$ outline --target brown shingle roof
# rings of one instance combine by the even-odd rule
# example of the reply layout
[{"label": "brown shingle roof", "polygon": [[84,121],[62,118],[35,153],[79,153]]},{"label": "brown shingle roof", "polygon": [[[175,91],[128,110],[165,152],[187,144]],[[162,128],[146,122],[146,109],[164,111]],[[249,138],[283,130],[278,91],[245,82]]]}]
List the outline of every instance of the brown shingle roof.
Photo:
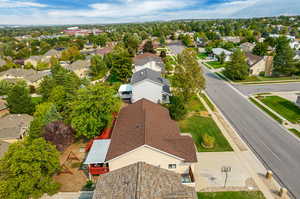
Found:
[{"label": "brown shingle roof", "polygon": [[175,121],[171,120],[168,110],[160,105],[151,102],[145,99],[143,99],[126,107],[121,110],[112,133],[111,143],[106,158],[107,161],[133,150],[141,146],[146,145],[150,146],[183,159],[187,162],[197,162],[195,147],[192,138],[188,136],[184,136],[180,135],[179,129]]},{"label": "brown shingle roof", "polygon": [[248,52],[249,53],[245,53],[246,57],[247,57],[247,61],[250,66],[252,66],[257,63],[265,57],[258,56]]}]

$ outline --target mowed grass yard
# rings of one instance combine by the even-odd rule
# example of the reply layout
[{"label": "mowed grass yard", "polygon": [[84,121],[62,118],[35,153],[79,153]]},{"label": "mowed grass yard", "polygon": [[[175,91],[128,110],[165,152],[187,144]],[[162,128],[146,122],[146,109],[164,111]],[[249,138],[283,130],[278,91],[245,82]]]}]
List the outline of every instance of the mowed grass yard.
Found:
[{"label": "mowed grass yard", "polygon": [[[206,115],[204,114],[208,112],[207,111],[204,106],[197,97],[194,97],[190,104],[188,106],[188,110],[189,112],[185,120],[179,121],[179,126],[182,133],[190,133],[192,136],[195,142],[198,151],[201,152],[213,152],[232,151],[232,149],[228,142],[218,127],[213,119],[207,114]],[[215,138],[215,144],[214,148],[210,149],[206,149],[201,145],[202,141],[202,137],[205,133]]]},{"label": "mowed grass yard", "polygon": [[259,98],[262,102],[279,114],[289,121],[293,123],[300,123],[300,108],[292,102],[281,97],[277,96],[267,96]]},{"label": "mowed grass yard", "polygon": [[221,62],[215,61],[209,61],[211,62],[207,62],[205,63],[209,65],[213,68],[216,69],[224,67],[226,65],[219,63]]},{"label": "mowed grass yard", "polygon": [[205,192],[197,193],[198,197],[198,199],[265,199],[265,198],[261,192],[257,191],[245,192],[247,191],[241,191],[239,192]]}]

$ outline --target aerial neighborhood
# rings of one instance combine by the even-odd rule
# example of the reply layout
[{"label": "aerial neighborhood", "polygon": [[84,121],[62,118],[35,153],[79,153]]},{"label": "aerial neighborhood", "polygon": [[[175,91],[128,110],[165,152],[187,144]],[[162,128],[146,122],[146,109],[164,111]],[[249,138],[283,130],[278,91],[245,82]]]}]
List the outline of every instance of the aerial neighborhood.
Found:
[{"label": "aerial neighborhood", "polygon": [[0,199],[165,199],[259,199],[300,198],[299,146],[300,132],[300,16],[280,16],[274,17],[198,20],[187,20],[97,25],[17,26],[0,26]]}]

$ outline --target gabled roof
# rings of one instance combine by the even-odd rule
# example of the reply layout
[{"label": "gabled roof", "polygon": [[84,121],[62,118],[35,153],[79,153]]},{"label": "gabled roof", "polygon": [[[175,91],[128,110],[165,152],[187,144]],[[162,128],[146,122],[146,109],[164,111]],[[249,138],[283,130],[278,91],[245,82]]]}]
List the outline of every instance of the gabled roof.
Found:
[{"label": "gabled roof", "polygon": [[6,61],[0,58],[0,67],[1,67],[6,64]]},{"label": "gabled roof", "polygon": [[5,79],[7,78],[7,80],[11,79],[11,77],[15,77],[16,79],[23,78],[23,79],[31,82],[35,82],[43,78],[43,77],[51,74],[51,72],[50,70],[40,71],[36,71],[32,69],[10,68],[12,69],[10,69],[6,71],[1,72],[0,75],[1,76]]},{"label": "gabled roof", "polygon": [[0,118],[0,139],[17,139],[20,137],[20,133],[22,129],[29,126],[30,123],[33,119],[33,117],[29,115],[25,114],[10,114]]},{"label": "gabled roof", "polygon": [[247,61],[250,66],[250,67],[254,65],[263,59],[265,58],[262,56],[258,56],[248,52],[249,53],[245,53],[246,57],[247,57]]},{"label": "gabled roof", "polygon": [[221,55],[224,51],[225,55],[231,55],[232,53],[232,52],[222,48],[213,48],[212,50],[213,54],[217,55]]},{"label": "gabled roof", "polygon": [[160,68],[164,69],[164,64],[161,58],[161,57],[158,56],[154,54],[150,53],[144,53],[139,55],[138,55],[134,57],[134,64],[137,66],[142,66],[148,63],[148,62],[152,62],[152,61],[156,63]]},{"label": "gabled roof", "polygon": [[0,158],[2,158],[7,150],[8,150],[9,146],[9,143],[4,141],[1,141],[0,139]]},{"label": "gabled roof", "polygon": [[61,51],[59,51],[55,49],[52,49],[50,50],[44,54],[44,56],[49,57],[56,56],[57,57],[61,55]]},{"label": "gabled roof", "polygon": [[182,159],[187,162],[195,162],[197,161],[194,143],[191,137],[180,135],[180,132],[176,122],[170,119],[168,110],[162,106],[145,99],[143,99],[122,109],[119,114],[114,128],[112,133],[111,142],[106,158],[107,161],[115,158],[133,150],[144,145],[149,146]]},{"label": "gabled roof", "polygon": [[93,199],[177,199],[197,199],[197,195],[194,188],[182,184],[180,174],[164,169],[141,162],[139,162],[110,172],[99,176],[94,193]]},{"label": "gabled roof", "polygon": [[78,60],[67,66],[64,66],[64,68],[65,68],[72,71],[83,69],[88,68],[90,67],[91,63],[89,59],[85,59],[87,60]]},{"label": "gabled roof", "polygon": [[144,68],[144,69],[138,71],[133,74],[131,79],[131,83],[132,85],[141,81],[148,79],[152,81],[163,85],[164,81],[162,77],[161,78],[161,73],[157,71],[152,70],[148,68]]},{"label": "gabled roof", "polygon": [[96,54],[103,55],[105,55],[111,52],[112,52],[112,48],[110,47],[103,47],[105,48],[98,49],[96,50]]}]

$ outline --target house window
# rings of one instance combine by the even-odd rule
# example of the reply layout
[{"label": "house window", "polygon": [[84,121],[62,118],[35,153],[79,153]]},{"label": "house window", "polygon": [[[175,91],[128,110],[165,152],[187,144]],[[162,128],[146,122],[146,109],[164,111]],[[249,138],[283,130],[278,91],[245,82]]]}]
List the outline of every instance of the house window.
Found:
[{"label": "house window", "polygon": [[176,164],[169,164],[168,167],[170,169],[176,169]]}]

